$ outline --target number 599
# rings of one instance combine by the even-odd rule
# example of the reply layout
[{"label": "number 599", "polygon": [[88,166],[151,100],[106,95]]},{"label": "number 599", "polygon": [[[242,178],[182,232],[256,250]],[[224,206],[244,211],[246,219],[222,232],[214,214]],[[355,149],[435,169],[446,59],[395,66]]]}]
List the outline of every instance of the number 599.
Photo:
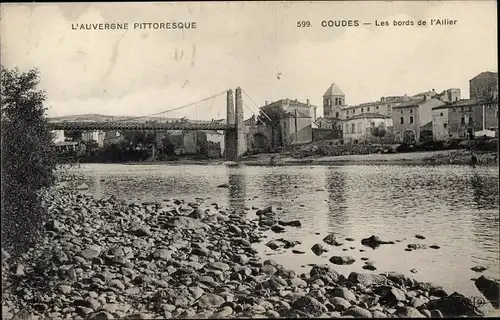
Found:
[{"label": "number 599", "polygon": [[297,21],[297,27],[311,27],[311,25],[310,21]]}]

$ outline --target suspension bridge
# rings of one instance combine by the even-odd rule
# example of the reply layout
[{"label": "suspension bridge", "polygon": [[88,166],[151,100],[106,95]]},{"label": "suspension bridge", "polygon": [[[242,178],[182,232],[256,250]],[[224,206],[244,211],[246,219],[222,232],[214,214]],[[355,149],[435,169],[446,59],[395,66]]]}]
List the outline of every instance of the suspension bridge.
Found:
[{"label": "suspension bridge", "polygon": [[[233,91],[229,89],[187,105],[144,116],[132,117],[118,120],[108,121],[83,121],[79,120],[71,121],[49,120],[49,126],[51,130],[100,131],[157,131],[180,130],[200,130],[225,131],[225,155],[226,159],[235,161],[247,151],[243,106],[247,108],[255,115],[255,111],[242,100],[242,91],[253,102],[254,106],[258,107],[251,97],[238,87],[233,95]],[[225,119],[220,119],[222,115],[221,111],[214,107],[214,102],[216,98],[226,94],[225,113]],[[219,120],[196,120],[197,117],[207,118],[210,114],[217,116]],[[257,119],[263,122],[267,121],[260,116],[260,110],[257,113]],[[204,102],[209,102],[209,107],[203,105]],[[268,120],[270,118],[265,115]]]}]

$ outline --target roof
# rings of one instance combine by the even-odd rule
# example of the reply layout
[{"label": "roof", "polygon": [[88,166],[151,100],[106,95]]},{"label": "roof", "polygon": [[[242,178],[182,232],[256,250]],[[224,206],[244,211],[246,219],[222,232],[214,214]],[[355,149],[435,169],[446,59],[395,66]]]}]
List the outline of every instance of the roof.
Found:
[{"label": "roof", "polygon": [[[313,118],[310,115],[306,114],[299,110],[297,110],[297,117],[300,118]],[[287,118],[291,117],[295,117],[295,112],[288,112],[286,113],[285,113],[284,117]]]},{"label": "roof", "polygon": [[473,78],[468,81],[472,81],[477,79],[480,78],[498,78],[498,72],[495,72],[487,71],[479,74]]},{"label": "roof", "polygon": [[496,98],[492,98],[494,99],[462,99],[458,101],[451,103],[446,104],[442,106],[439,106],[432,108],[432,110],[454,108],[459,107],[476,106],[486,104],[498,104],[498,99]]},{"label": "roof", "polygon": [[425,101],[425,99],[414,99],[404,102],[401,103],[393,107],[394,108],[402,108],[406,107],[419,106],[419,104]]},{"label": "roof", "polygon": [[334,83],[332,83],[332,84],[327,90],[323,96],[323,97],[332,96],[344,96],[344,94],[340,88]]},{"label": "roof", "polygon": [[359,119],[365,119],[363,118],[371,119],[375,118],[382,119],[387,119],[391,118],[391,117],[378,113],[364,113],[362,114],[358,114],[353,116],[346,119],[344,120]]}]

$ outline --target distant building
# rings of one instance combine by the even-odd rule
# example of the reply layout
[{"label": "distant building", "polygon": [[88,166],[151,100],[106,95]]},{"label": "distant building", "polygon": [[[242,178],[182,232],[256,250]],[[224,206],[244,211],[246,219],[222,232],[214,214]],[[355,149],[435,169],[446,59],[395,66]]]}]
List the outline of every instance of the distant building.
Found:
[{"label": "distant building", "polygon": [[293,113],[288,111],[280,122],[282,135],[282,145],[285,146],[296,144],[307,143],[312,142],[312,129],[317,126],[313,122],[311,116],[300,111],[296,109]]},{"label": "distant building", "polygon": [[361,114],[374,114],[374,113],[393,118],[392,117],[392,109],[398,104],[411,99],[407,96],[388,96],[386,97],[381,97],[379,101],[363,103],[358,105],[350,106],[346,107],[343,111],[344,114],[342,118],[347,119],[354,117],[356,117]]},{"label": "distant building", "polygon": [[71,141],[62,141],[64,142],[59,142],[55,143],[55,145],[56,151],[60,152],[77,151],[81,151],[85,149],[83,144],[79,143],[81,142]]},{"label": "distant building", "polygon": [[372,129],[381,125],[387,128],[393,127],[392,120],[389,116],[376,113],[365,113],[353,116],[343,121],[343,139],[345,143],[358,143],[370,139],[372,134]]},{"label": "distant building", "polygon": [[82,141],[86,142],[90,141],[94,141],[97,142],[99,148],[104,146],[104,143],[105,133],[101,131],[96,130],[94,131],[86,131],[82,132]]},{"label": "distant building", "polygon": [[483,72],[469,80],[469,88],[470,92],[469,94],[471,99],[489,99],[494,98],[498,96],[498,72]]},{"label": "distant building", "polygon": [[463,99],[453,103],[433,108],[433,137],[435,140],[442,141],[450,139],[466,139],[469,137],[478,135],[479,132],[489,130],[498,132],[498,101],[496,97],[491,99]]},{"label": "distant building", "polygon": [[53,137],[53,142],[56,143],[64,142],[65,141],[65,137],[64,130],[54,130],[52,131]]},{"label": "distant building", "polygon": [[[266,104],[260,109],[267,110],[271,110],[274,108],[278,108],[284,111],[284,117],[279,121],[280,131],[267,128],[271,131],[270,135],[272,140],[270,145],[273,147],[282,146],[287,146],[291,144],[304,143],[312,141],[312,128],[315,127],[314,120],[317,114],[317,107],[310,104],[309,99],[308,98],[306,103],[286,98],[275,102],[268,103],[266,100]],[[267,134],[260,132],[264,136],[267,140]]]},{"label": "distant building", "polygon": [[332,83],[323,96],[323,114],[325,119],[328,119],[327,123],[331,124],[335,127],[339,129],[341,128],[341,123],[343,112],[343,110],[346,106],[346,100],[345,95],[342,91],[339,86],[334,83]]},{"label": "distant building", "polygon": [[460,89],[456,88],[453,88],[445,90],[439,94],[434,97],[438,99],[439,99],[444,102],[449,103],[455,102],[461,100],[461,93]]},{"label": "distant building", "polygon": [[124,138],[119,131],[109,131],[104,133],[103,142],[103,146],[107,146],[109,145],[118,143],[124,140]]},{"label": "distant building", "polygon": [[[428,92],[416,95],[410,100],[399,104],[394,107],[392,115],[393,123],[393,131],[397,140],[408,143],[420,142],[422,127],[431,128],[430,124],[433,119],[433,108],[445,105],[445,103],[435,97],[436,93],[433,91]],[[431,132],[425,134],[432,136],[432,129],[426,129]]]}]

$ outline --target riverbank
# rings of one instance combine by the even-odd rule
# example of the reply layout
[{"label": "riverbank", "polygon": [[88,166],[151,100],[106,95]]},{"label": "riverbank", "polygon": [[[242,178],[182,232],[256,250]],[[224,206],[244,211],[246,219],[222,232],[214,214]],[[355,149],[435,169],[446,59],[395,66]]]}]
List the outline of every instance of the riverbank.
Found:
[{"label": "riverbank", "polygon": [[[471,164],[471,152],[463,149],[456,150],[430,151],[399,153],[378,154],[356,155],[322,156],[311,156],[299,158],[295,158],[289,153],[265,153],[242,157],[239,162],[240,164],[261,166],[278,165],[326,165],[369,164],[378,165],[382,164],[387,165],[467,165]],[[182,158],[169,161],[129,162],[125,164],[134,165],[138,164],[145,165],[156,165],[160,164],[181,165],[213,165],[232,164],[233,162],[222,159],[199,159]],[[474,153],[477,159],[476,165],[483,166],[494,166],[498,165],[498,155],[496,152],[484,151]]]},{"label": "riverbank", "polygon": [[[300,158],[295,158],[290,155],[284,154],[260,154],[241,158],[241,162],[250,165],[268,165],[272,164],[279,165],[302,165],[306,164],[315,165],[334,165],[357,164],[372,164],[401,165],[448,165],[452,164],[457,165],[471,164],[471,155],[470,151],[464,150],[446,150],[444,151],[432,151],[384,154],[351,155],[331,156],[312,156]],[[477,165],[498,165],[497,153],[491,152],[478,152],[473,154],[477,157]]]},{"label": "riverbank", "polygon": [[[277,221],[273,213],[280,208],[272,208],[255,221],[249,219],[251,209],[245,214],[233,214],[215,203],[199,198],[194,203],[187,203],[181,199],[171,199],[158,203],[127,203],[113,197],[102,199],[71,192],[61,185],[45,195],[45,202],[50,208],[51,220],[46,226],[47,231],[41,244],[31,250],[24,258],[3,264],[5,280],[4,285],[3,318],[10,319],[22,310],[37,316],[43,315],[51,319],[173,318],[296,317],[337,317],[342,316],[383,317],[477,315],[470,300],[456,293],[449,295],[437,286],[415,281],[401,274],[354,273],[344,276],[335,271],[332,263],[349,263],[347,257],[327,258],[325,266],[316,265],[307,273],[297,275],[294,270],[287,270],[272,260],[262,260],[252,244],[266,241],[263,234],[268,229],[286,233],[286,229],[298,227],[298,222]],[[329,235],[314,250],[334,246],[342,240]],[[297,242],[284,240],[276,245],[284,245],[286,250],[293,250]],[[464,308],[460,310],[454,305],[458,300]]]}]

